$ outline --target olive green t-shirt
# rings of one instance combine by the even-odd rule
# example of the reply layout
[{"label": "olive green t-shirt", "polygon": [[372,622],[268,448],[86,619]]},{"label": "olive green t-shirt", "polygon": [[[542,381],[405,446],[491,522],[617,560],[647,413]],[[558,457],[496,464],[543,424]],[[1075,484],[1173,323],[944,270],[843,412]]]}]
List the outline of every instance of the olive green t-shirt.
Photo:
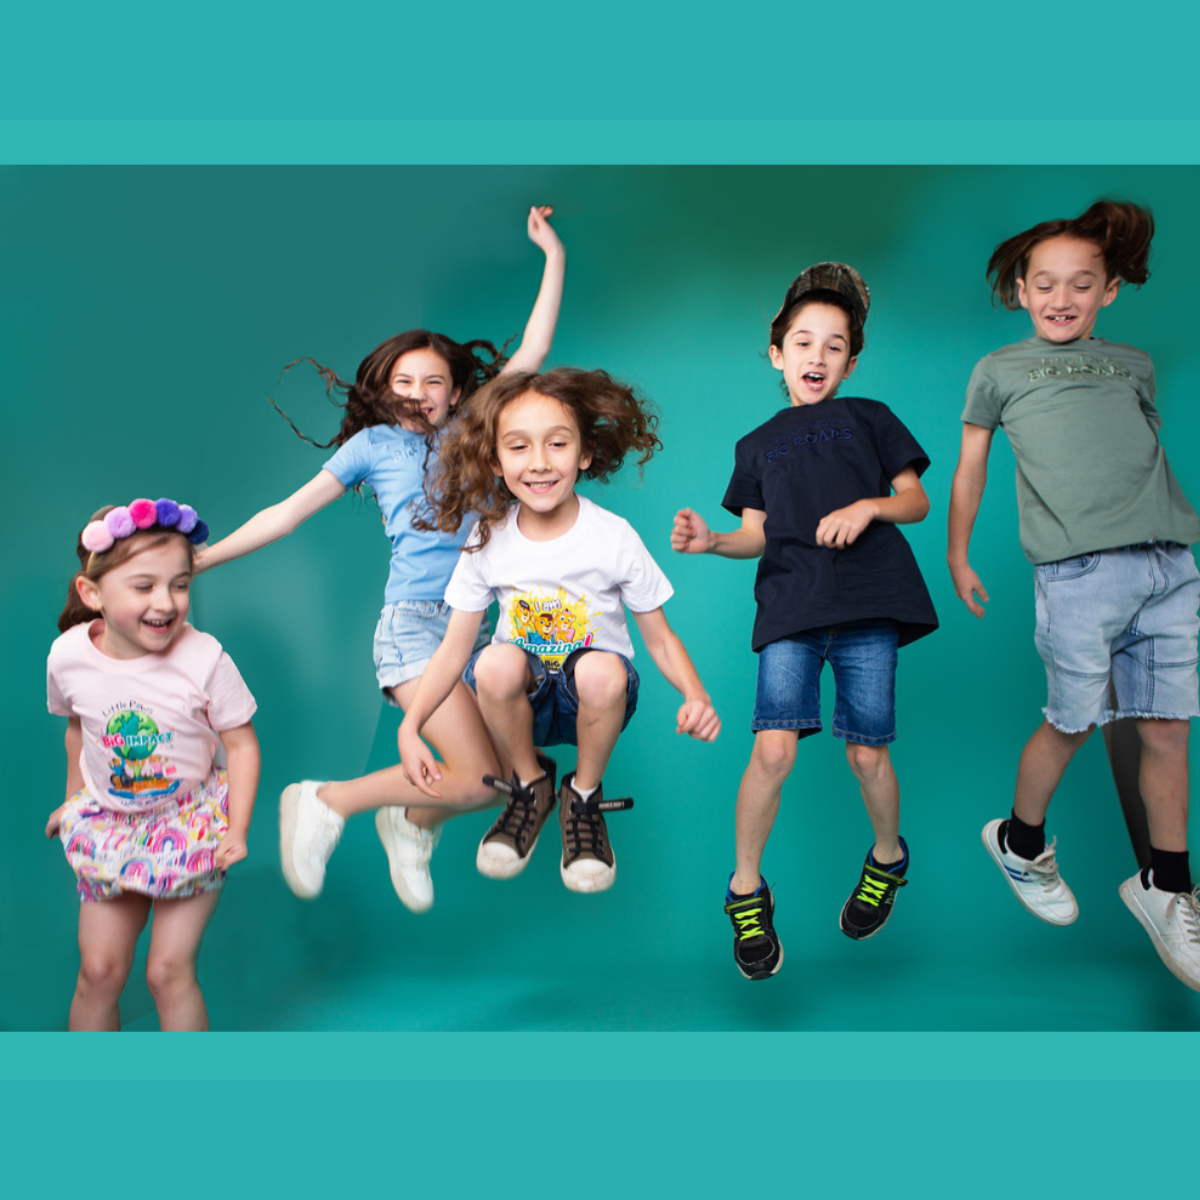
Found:
[{"label": "olive green t-shirt", "polygon": [[1200,519],[1172,474],[1156,433],[1162,422],[1154,403],[1153,365],[1148,355],[1133,347],[1096,338],[1059,344],[1035,337],[990,353],[978,363],[969,382],[963,421],[990,429],[1003,426],[1015,454],[1021,545],[1030,561],[1037,564],[1154,540],[1190,545],[1200,540]]}]

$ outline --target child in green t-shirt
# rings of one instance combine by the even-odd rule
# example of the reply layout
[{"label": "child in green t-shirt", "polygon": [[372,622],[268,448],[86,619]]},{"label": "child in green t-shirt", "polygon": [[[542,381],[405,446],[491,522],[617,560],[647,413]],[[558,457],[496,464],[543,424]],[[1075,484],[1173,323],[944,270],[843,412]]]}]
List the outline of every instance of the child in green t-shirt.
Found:
[{"label": "child in green t-shirt", "polygon": [[987,265],[994,292],[1009,309],[1026,308],[1036,336],[986,356],[976,367],[968,388],[960,456],[951,494],[948,560],[957,595],[977,617],[989,596],[968,561],[968,545],[985,484],[988,453],[996,426],[1004,426],[1016,457],[1021,546],[1035,567],[1037,620],[1035,640],[1047,672],[1049,697],[1044,719],[1022,751],[1011,818],[989,821],[981,837],[1023,907],[1050,925],[1070,925],[1079,914],[1075,899],[1058,872],[1053,842],[1045,844],[1045,812],[1068,764],[1095,726],[1126,717],[1134,719],[1142,747],[1140,782],[1150,825],[1150,865],[1120,886],[1121,897],[1149,934],[1163,962],[1185,985],[1200,991],[1200,894],[1192,889],[1187,849],[1189,719],[1199,715],[1197,663],[1200,577],[1188,546],[1200,539],[1200,519],[1181,491],[1158,441],[1152,361],[1141,350],[1091,337],[1099,311],[1115,300],[1121,283],[1144,284],[1154,224],[1148,210],[1102,200],[1075,219],[1044,222],[999,244]]}]

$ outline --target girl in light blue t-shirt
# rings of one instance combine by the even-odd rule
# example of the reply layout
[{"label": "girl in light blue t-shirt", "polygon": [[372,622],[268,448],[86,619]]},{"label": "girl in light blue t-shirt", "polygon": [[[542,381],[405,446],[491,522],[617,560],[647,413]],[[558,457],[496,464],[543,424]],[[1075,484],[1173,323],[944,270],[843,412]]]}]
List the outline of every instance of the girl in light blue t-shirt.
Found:
[{"label": "girl in light blue t-shirt", "polygon": [[[314,362],[329,387],[345,393],[342,428],[329,444],[338,450],[314,479],[280,503],[262,510],[232,534],[196,556],[196,573],[248,554],[293,532],[302,522],[352,489],[366,483],[376,495],[392,547],[391,568],[373,648],[378,682],[388,703],[407,709],[422,674],[444,635],[451,614],[442,597],[469,528],[454,536],[414,529],[412,522],[437,445],[439,430],[466,406],[478,385],[505,371],[537,372],[550,350],[560,306],[565,266],[564,247],[548,221],[553,209],[534,206],[528,215],[528,235],[547,257],[541,287],[518,348],[508,359],[489,341],[458,342],[424,329],[403,332],[378,345],[360,364],[353,385]],[[440,807],[431,807],[398,765],[346,782],[304,781],[286,788],[281,798],[281,860],[288,884],[298,897],[313,898],[322,890],[326,865],[349,815],[376,809],[376,827],[389,858],[392,881],[401,900],[412,912],[425,912],[434,902],[428,863],[445,818],[494,803],[495,793],[481,783],[483,776],[504,774],[471,691],[460,682],[426,726],[423,733],[444,762]]]}]

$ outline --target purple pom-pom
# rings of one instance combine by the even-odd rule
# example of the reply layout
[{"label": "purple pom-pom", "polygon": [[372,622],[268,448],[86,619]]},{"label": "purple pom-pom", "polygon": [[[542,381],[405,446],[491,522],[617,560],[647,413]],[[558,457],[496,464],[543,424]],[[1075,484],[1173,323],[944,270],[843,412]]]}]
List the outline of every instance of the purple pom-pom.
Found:
[{"label": "purple pom-pom", "polygon": [[194,509],[190,505],[183,504],[179,506],[179,515],[177,525],[179,532],[187,534],[191,532],[197,524],[198,518]]},{"label": "purple pom-pom", "polygon": [[117,506],[105,516],[104,522],[109,531],[115,539],[123,538],[129,536],[134,532],[136,527],[129,509],[123,506]]},{"label": "purple pom-pom", "polygon": [[188,535],[189,541],[194,545],[198,545],[204,543],[207,539],[209,535],[209,529],[205,522],[198,519],[193,529]]},{"label": "purple pom-pom", "polygon": [[102,553],[107,550],[113,545],[114,538],[103,520],[91,521],[81,533],[81,542],[85,549],[92,553]]},{"label": "purple pom-pom", "polygon": [[167,498],[161,498],[156,502],[157,520],[158,524],[164,528],[171,528],[177,525],[180,518],[180,506],[172,500]]},{"label": "purple pom-pom", "polygon": [[130,503],[128,510],[135,526],[141,530],[149,529],[157,523],[157,508],[153,501],[143,498],[139,498]]}]

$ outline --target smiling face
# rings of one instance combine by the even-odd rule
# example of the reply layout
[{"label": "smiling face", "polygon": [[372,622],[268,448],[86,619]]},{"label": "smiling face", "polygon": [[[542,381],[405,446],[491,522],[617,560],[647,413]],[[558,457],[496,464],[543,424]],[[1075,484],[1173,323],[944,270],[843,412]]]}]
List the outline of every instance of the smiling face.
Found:
[{"label": "smiling face", "polygon": [[591,455],[584,451],[578,427],[570,410],[554,398],[533,392],[523,394],[505,406],[498,416],[495,473],[503,478],[509,490],[521,505],[520,528],[527,533],[537,528],[549,536],[557,536],[552,529],[557,524],[572,525],[579,505],[574,492],[577,475],[591,463]]},{"label": "smiling face", "polygon": [[[443,357],[431,348],[409,350],[398,357],[392,366],[388,380],[395,396],[416,401],[421,413],[434,426],[443,425],[459,398],[461,389],[453,387],[450,366]],[[420,426],[403,418],[399,422],[404,428],[420,432]]]},{"label": "smiling face", "polygon": [[1095,243],[1064,235],[1060,235],[1038,243],[1030,254],[1025,277],[1016,279],[1020,305],[1029,311],[1037,335],[1047,341],[1062,343],[1091,337],[1099,310],[1115,300],[1119,287],[1119,279],[1108,280],[1102,252]]},{"label": "smiling face", "polygon": [[816,404],[835,395],[843,379],[851,376],[858,359],[849,355],[850,337],[849,318],[846,312],[835,305],[813,302],[797,309],[779,346],[771,345],[769,350],[772,366],[781,371],[793,406]]},{"label": "smiling face", "polygon": [[186,540],[180,535],[171,535],[162,543],[133,554],[94,581],[79,576],[76,584],[80,597],[89,608],[101,612],[105,627],[97,643],[102,652],[119,659],[129,659],[166,650],[180,631],[189,611],[192,571]]}]

